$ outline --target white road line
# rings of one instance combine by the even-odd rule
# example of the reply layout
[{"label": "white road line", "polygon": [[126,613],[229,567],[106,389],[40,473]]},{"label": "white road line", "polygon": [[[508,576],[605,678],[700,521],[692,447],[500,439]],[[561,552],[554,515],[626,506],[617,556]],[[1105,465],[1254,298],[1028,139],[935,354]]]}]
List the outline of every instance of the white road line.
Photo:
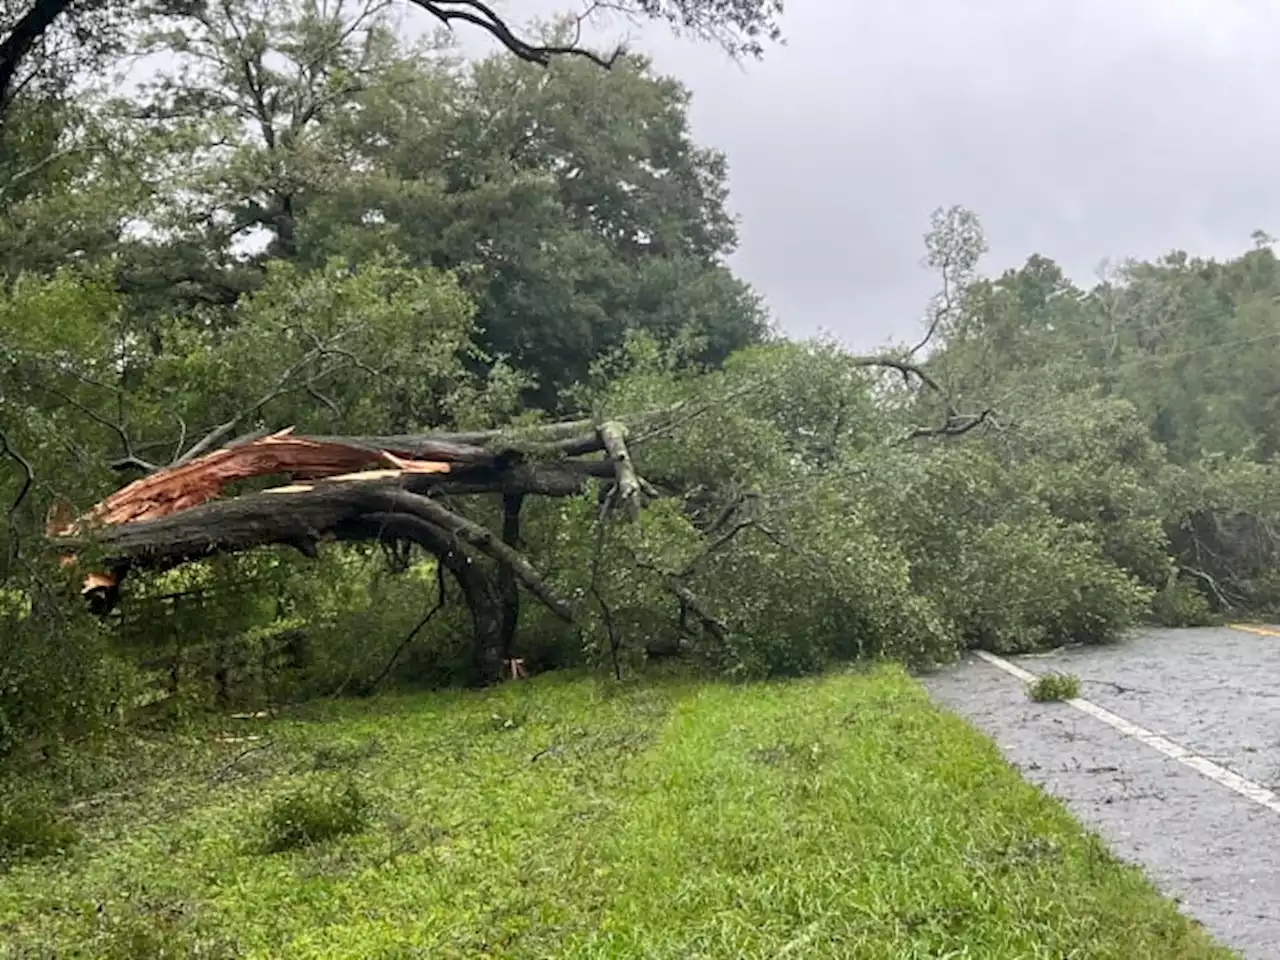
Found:
[{"label": "white road line", "polygon": [[[1280,795],[1203,757],[1172,741],[1133,723],[1083,698],[1072,698],[1065,701],[1074,708],[1099,720],[1127,736],[1140,742],[1265,808],[1280,815]],[[1035,681],[1037,676],[994,654],[980,650],[974,652],[980,658],[1007,673],[1027,683]]]}]

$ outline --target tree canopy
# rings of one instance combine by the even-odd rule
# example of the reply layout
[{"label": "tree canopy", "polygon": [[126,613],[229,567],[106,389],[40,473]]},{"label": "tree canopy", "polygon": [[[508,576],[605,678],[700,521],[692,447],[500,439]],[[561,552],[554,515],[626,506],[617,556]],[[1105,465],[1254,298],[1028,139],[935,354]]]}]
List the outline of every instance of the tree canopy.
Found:
[{"label": "tree canopy", "polygon": [[[79,64],[111,62],[129,48],[130,29],[143,19],[213,20],[236,18],[235,3],[200,0],[160,0],[156,3],[132,4],[122,0],[7,0],[0,10],[0,121],[22,92],[43,87],[63,89]],[[782,0],[617,0],[606,5],[591,3],[573,20],[577,27],[603,10],[624,18],[657,21],[701,39],[714,41],[732,56],[760,56],[766,43],[779,41]],[[610,51],[596,51],[579,43],[579,33],[564,39],[527,38],[483,0],[406,0],[405,6],[412,7],[449,29],[460,25],[489,34],[508,52],[524,62],[546,66],[561,57],[579,58],[609,69],[622,54],[621,46]],[[342,0],[335,3],[308,4],[319,19],[347,19]],[[176,49],[182,50],[180,35],[173,35]],[[384,10],[391,5],[387,0],[377,5]]]}]

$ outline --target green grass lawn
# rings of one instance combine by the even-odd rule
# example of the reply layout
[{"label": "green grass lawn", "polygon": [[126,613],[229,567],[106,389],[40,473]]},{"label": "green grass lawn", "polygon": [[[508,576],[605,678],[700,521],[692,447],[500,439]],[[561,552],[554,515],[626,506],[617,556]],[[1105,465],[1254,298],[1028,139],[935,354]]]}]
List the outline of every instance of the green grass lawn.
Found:
[{"label": "green grass lawn", "polygon": [[[135,745],[130,775],[74,809],[84,838],[64,858],[20,865],[0,879],[0,940],[12,956],[341,958],[462,957],[776,958],[1116,958],[1228,958],[1135,871],[1119,864],[1056,804],[1015,776],[991,743],[953,716],[934,710],[917,683],[894,669],[751,687],[656,681],[617,688],[591,679],[550,676],[481,693],[405,695],[330,704],[277,720],[225,720],[219,729],[263,740],[215,744],[212,734],[158,737]],[[263,854],[262,819],[274,800],[308,783],[341,785],[353,777],[371,804],[365,831],[298,850]]]}]

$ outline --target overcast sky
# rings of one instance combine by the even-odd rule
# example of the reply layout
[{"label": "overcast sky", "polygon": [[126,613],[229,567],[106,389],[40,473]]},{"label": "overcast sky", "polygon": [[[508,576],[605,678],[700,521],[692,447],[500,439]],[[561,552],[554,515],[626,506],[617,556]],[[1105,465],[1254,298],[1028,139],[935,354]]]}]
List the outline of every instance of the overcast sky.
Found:
[{"label": "overcast sky", "polygon": [[[763,62],[734,65],[714,48],[672,38],[663,28],[637,30],[615,25],[608,36],[630,31],[634,48],[651,54],[661,70],[681,78],[694,92],[692,119],[696,139],[728,154],[733,207],[740,220],[741,246],[733,265],[766,299],[783,328],[797,336],[826,330],[857,350],[913,334],[934,283],[920,263],[930,210],[961,203],[981,216],[991,248],[983,268],[989,274],[1019,264],[1033,251],[1054,258],[1080,282],[1089,282],[1103,258],[1153,257],[1175,248],[1206,256],[1232,256],[1247,248],[1255,228],[1280,234],[1280,0],[787,0],[786,46],[767,50]],[[571,0],[509,0],[501,9],[514,16],[569,8]]]}]

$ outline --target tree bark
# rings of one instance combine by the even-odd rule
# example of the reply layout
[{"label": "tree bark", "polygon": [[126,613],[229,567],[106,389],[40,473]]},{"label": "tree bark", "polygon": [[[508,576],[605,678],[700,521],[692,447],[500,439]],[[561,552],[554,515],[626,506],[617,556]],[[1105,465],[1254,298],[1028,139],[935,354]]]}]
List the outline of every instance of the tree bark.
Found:
[{"label": "tree bark", "polygon": [[237,552],[273,544],[286,544],[310,556],[318,543],[335,538],[332,531],[370,511],[396,511],[395,497],[411,494],[415,499],[404,503],[419,506],[419,501],[433,494],[483,494],[574,496],[581,492],[590,477],[612,475],[612,467],[604,462],[520,464],[506,470],[484,467],[447,474],[414,474],[350,483],[324,482],[250,494],[230,500],[216,500],[156,519],[119,524],[83,534],[53,537],[54,543],[72,550],[93,546],[104,563],[121,562],[140,568],[163,569],[222,552]]},{"label": "tree bark", "polygon": [[433,553],[458,584],[472,620],[473,634],[471,682],[476,685],[486,685],[500,678],[501,617],[493,570],[488,570],[445,531],[417,517],[400,514],[374,512],[343,525],[337,532],[341,540],[363,540],[385,538],[401,538],[414,541]]},{"label": "tree bark", "polygon": [[598,433],[602,445],[612,461],[614,469],[616,489],[614,500],[616,505],[627,511],[628,516],[634,521],[638,520],[641,507],[641,484],[635,469],[625,442],[627,430],[624,425],[616,421],[609,421],[599,426]]},{"label": "tree bark", "polygon": [[[498,571],[498,595],[501,606],[500,617],[499,664],[512,659],[520,609],[520,598],[517,581],[513,568],[508,565],[501,565]],[[521,550],[521,514],[524,498],[523,494],[505,494],[503,501],[502,542],[513,551]]]}]

